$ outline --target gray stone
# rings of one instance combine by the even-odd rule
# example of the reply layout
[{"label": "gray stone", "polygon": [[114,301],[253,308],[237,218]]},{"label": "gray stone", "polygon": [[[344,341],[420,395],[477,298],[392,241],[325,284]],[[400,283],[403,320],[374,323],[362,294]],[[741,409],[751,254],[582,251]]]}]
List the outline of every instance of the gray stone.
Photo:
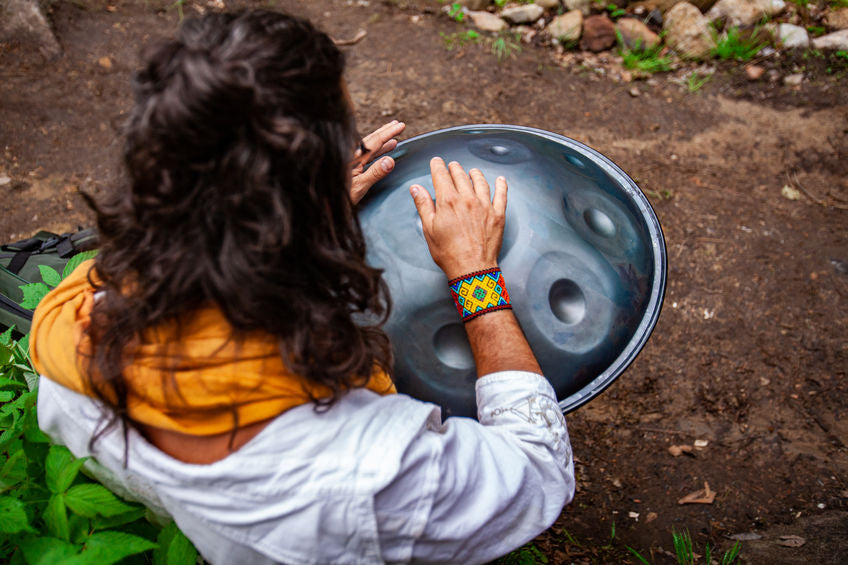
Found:
[{"label": "gray stone", "polygon": [[535,4],[536,4],[547,10],[547,9],[551,9],[560,7],[560,0],[535,0]]},{"label": "gray stone", "polygon": [[52,59],[60,55],[62,50],[45,16],[40,3],[36,0],[0,0],[0,41],[16,40],[33,42],[46,59]]},{"label": "gray stone", "polygon": [[616,38],[615,27],[612,21],[605,15],[594,15],[585,19],[583,25],[583,31],[579,46],[583,50],[598,52],[608,49],[614,46],[616,42]]},{"label": "gray stone", "polygon": [[573,42],[579,40],[581,35],[583,20],[583,13],[579,10],[572,10],[554,18],[548,28],[549,33],[555,38],[562,42]]},{"label": "gray stone", "polygon": [[800,85],[803,81],[804,77],[803,73],[794,74],[790,75],[784,77],[783,82],[788,86],[796,86]]},{"label": "gray stone", "polygon": [[693,5],[687,2],[680,2],[665,14],[663,29],[667,32],[666,43],[685,58],[699,59],[709,55],[715,44],[707,18]]},{"label": "gray stone", "polygon": [[507,23],[497,15],[484,11],[469,11],[465,13],[471,21],[472,25],[482,31],[493,32],[498,32],[508,27]]},{"label": "gray stone", "polygon": [[476,11],[483,10],[491,4],[491,0],[454,0],[459,4],[469,10],[474,10]]},{"label": "gray stone", "polygon": [[544,14],[544,9],[540,6],[536,4],[528,4],[515,6],[502,10],[500,16],[512,24],[525,24],[532,23],[539,19]]},{"label": "gray stone", "polygon": [[827,25],[832,29],[839,30],[848,29],[848,7],[830,11],[826,16]]},{"label": "gray stone", "polygon": [[660,44],[660,39],[658,35],[652,31],[643,23],[639,20],[634,18],[620,18],[616,24],[616,29],[619,33],[625,45],[629,49],[638,49],[643,50],[653,48]]},{"label": "gray stone", "polygon": [[565,7],[569,10],[580,10],[584,16],[588,16],[591,12],[591,8],[593,4],[593,0],[564,0]]},{"label": "gray stone", "polygon": [[848,50],[848,29],[838,31],[813,39],[812,44],[815,49],[822,50]]},{"label": "gray stone", "polygon": [[719,0],[706,14],[710,21],[723,20],[727,26],[741,27],[754,25],[765,17],[775,16],[783,11],[786,5],[784,0]]},{"label": "gray stone", "polygon": [[805,28],[791,24],[783,23],[777,25],[777,27],[775,35],[781,45],[786,49],[799,48],[808,48],[810,42],[808,34]]}]

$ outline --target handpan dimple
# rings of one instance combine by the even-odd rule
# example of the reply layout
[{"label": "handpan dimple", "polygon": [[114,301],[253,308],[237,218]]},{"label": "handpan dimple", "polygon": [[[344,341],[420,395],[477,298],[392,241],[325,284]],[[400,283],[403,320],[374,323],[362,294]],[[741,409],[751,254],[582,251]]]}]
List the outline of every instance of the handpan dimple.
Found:
[{"label": "handpan dimple", "polygon": [[623,171],[601,154],[569,138],[536,129],[504,125],[476,125],[446,129],[406,140],[391,154],[397,160],[394,172],[372,188],[360,206],[360,219],[367,241],[367,261],[382,269],[393,299],[393,311],[385,327],[395,351],[395,378],[398,391],[441,405],[444,415],[476,416],[474,384],[477,371],[464,327],[449,294],[447,280],[430,257],[417,213],[407,190],[411,184],[421,184],[434,196],[428,166],[433,156],[460,163],[465,169],[480,168],[493,190],[495,177],[507,177],[509,192],[504,239],[499,259],[515,314],[544,372],[557,393],[560,408],[567,413],[594,398],[624,371],[645,344],[657,320],[665,290],[666,254],[661,228],[645,196]]}]

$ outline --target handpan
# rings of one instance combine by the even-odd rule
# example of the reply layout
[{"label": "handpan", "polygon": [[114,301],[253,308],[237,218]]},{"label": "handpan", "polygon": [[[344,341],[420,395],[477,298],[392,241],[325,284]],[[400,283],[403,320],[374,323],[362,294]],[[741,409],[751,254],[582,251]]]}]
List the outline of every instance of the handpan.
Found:
[{"label": "handpan", "polygon": [[430,256],[417,212],[408,189],[411,184],[421,184],[434,196],[428,161],[435,156],[481,170],[493,189],[496,176],[505,176],[509,186],[504,238],[499,260],[516,316],[547,379],[552,383],[564,413],[575,409],[598,395],[626,369],[647,341],[659,315],[666,282],[666,251],[660,225],[646,197],[623,171],[600,153],[567,137],[536,129],[507,125],[472,125],[434,131],[401,142],[391,155],[396,161],[394,172],[372,188],[358,212],[367,242],[367,261],[383,271],[393,299],[393,309],[385,327],[394,347],[397,390],[441,406],[444,416],[476,416],[475,364],[464,328],[448,289],[447,279]]}]

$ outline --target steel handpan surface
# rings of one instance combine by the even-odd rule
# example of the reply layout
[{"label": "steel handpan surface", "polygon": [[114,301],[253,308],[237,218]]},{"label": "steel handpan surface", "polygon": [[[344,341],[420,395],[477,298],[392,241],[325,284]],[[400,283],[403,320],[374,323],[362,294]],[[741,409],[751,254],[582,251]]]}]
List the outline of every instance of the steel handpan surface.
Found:
[{"label": "steel handpan surface", "polygon": [[493,188],[496,176],[506,176],[509,188],[504,240],[499,260],[512,299],[514,312],[547,378],[553,383],[563,412],[574,410],[604,390],[625,370],[645,344],[657,320],[665,290],[666,252],[660,225],[646,197],[623,171],[600,153],[567,137],[531,128],[507,125],[471,125],[440,130],[402,141],[391,154],[397,162],[393,173],[372,188],[359,211],[366,238],[369,264],[384,269],[395,307],[385,327],[394,345],[397,390],[442,406],[444,416],[459,415],[476,417],[475,366],[466,335],[447,288],[447,280],[430,256],[408,187],[417,182],[434,195],[428,161],[435,156],[481,170]]}]

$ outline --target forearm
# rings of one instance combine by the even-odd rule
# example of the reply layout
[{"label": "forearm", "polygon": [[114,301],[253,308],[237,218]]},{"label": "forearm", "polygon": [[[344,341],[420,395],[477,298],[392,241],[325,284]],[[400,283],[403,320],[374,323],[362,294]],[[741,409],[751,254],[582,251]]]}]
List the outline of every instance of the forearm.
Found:
[{"label": "forearm", "polygon": [[511,370],[524,371],[541,374],[541,369],[522,331],[512,310],[498,310],[477,317],[469,321],[465,325],[473,355],[476,363],[478,378],[495,372]]}]

